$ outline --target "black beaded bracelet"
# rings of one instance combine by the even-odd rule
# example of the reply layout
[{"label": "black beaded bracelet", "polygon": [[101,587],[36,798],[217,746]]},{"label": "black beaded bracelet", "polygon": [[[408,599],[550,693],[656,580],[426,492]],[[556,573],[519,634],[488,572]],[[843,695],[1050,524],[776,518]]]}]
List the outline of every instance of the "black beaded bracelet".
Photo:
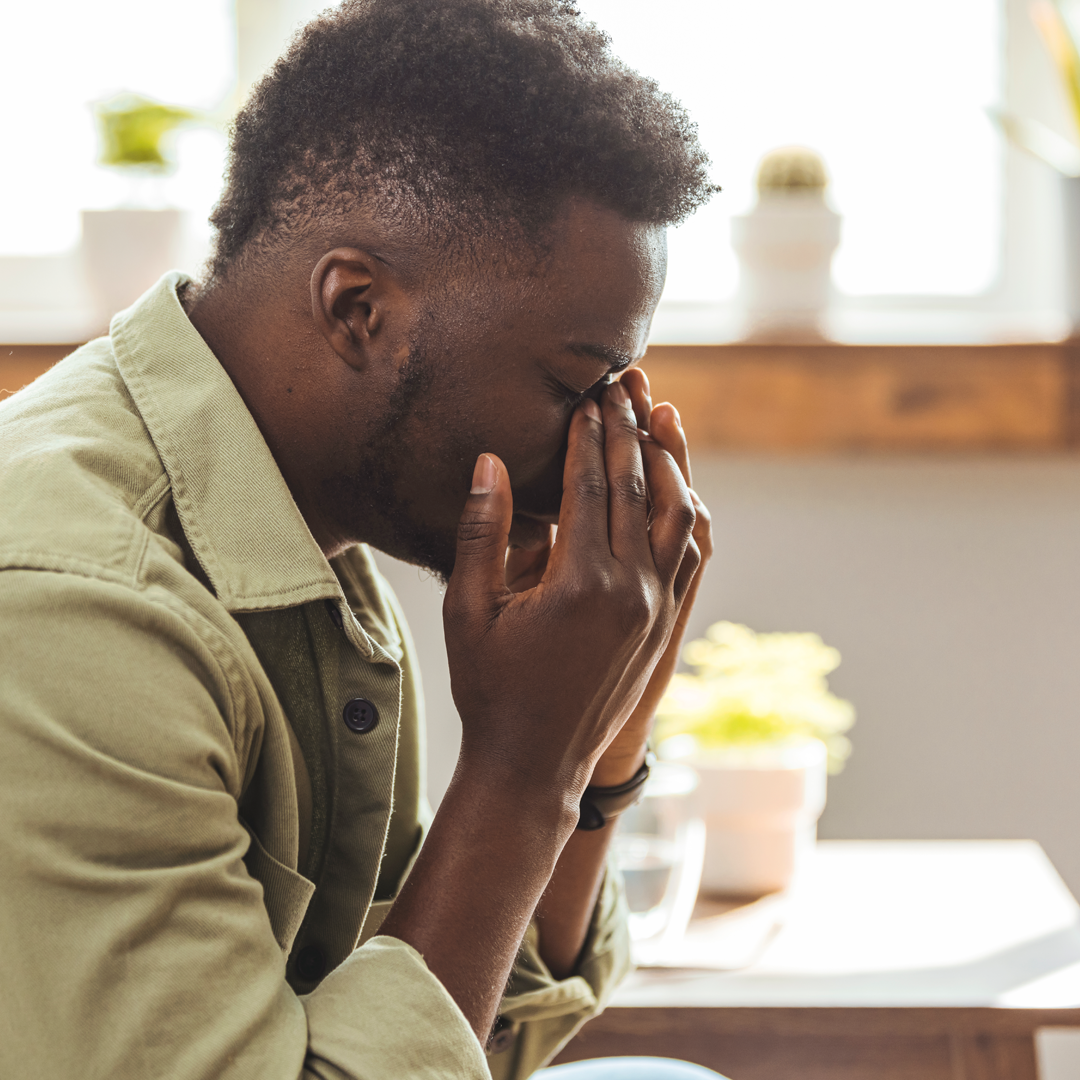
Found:
[{"label": "black beaded bracelet", "polygon": [[595,787],[591,785],[586,788],[581,797],[579,811],[579,821],[576,828],[585,831],[594,831],[602,828],[612,819],[639,801],[643,794],[643,789],[651,770],[652,755],[648,754],[644,763],[631,779],[621,785],[610,787]]}]

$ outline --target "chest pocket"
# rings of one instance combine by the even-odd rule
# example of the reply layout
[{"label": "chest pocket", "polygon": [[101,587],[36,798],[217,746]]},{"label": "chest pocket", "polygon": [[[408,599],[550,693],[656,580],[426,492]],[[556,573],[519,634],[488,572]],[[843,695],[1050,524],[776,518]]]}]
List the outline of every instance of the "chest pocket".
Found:
[{"label": "chest pocket", "polygon": [[243,859],[250,875],[262,884],[265,904],[275,939],[284,954],[288,955],[315,890],[315,885],[296,871],[288,867],[269,854],[254,833],[248,828],[251,844]]}]

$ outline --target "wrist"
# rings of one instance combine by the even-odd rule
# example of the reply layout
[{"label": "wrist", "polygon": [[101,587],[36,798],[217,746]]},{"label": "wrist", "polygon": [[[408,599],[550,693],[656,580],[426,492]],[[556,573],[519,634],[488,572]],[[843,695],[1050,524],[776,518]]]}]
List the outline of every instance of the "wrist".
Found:
[{"label": "wrist", "polygon": [[591,787],[613,787],[626,783],[634,777],[645,763],[648,751],[647,743],[643,740],[639,744],[629,748],[609,748],[596,764],[590,782]]},{"label": "wrist", "polygon": [[495,822],[507,834],[513,833],[527,842],[533,837],[541,843],[552,839],[560,846],[576,827],[579,809],[579,794],[541,775],[539,770],[524,770],[505,767],[502,763],[476,759],[462,755],[459,759],[452,779],[443,801],[450,799],[463,807],[469,807],[476,817],[486,822]]}]

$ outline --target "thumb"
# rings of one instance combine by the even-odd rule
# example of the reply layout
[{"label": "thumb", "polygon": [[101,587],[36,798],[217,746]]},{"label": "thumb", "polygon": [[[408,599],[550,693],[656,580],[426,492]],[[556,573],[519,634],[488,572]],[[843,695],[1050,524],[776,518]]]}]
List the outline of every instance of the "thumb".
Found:
[{"label": "thumb", "polygon": [[455,592],[459,601],[478,596],[492,596],[505,594],[505,565],[513,508],[512,494],[508,475],[502,461],[493,454],[481,454],[474,468],[471,491],[459,520],[455,564],[449,583],[447,600]]}]

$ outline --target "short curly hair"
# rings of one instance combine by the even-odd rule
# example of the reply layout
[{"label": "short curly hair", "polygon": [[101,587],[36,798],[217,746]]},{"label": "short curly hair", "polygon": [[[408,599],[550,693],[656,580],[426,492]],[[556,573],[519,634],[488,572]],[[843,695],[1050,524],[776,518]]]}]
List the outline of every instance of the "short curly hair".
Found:
[{"label": "short curly hair", "polygon": [[424,225],[443,239],[488,233],[511,222],[535,237],[569,196],[588,197],[632,220],[664,225],[679,222],[717,191],[708,179],[709,160],[683,107],[651,80],[628,68],[611,52],[609,37],[583,18],[570,0],[349,0],[308,24],[256,88],[234,122],[225,190],[210,219],[217,231],[209,276],[220,279],[247,248],[284,240],[300,221],[328,211],[345,212],[359,200],[375,201],[396,220]]}]

